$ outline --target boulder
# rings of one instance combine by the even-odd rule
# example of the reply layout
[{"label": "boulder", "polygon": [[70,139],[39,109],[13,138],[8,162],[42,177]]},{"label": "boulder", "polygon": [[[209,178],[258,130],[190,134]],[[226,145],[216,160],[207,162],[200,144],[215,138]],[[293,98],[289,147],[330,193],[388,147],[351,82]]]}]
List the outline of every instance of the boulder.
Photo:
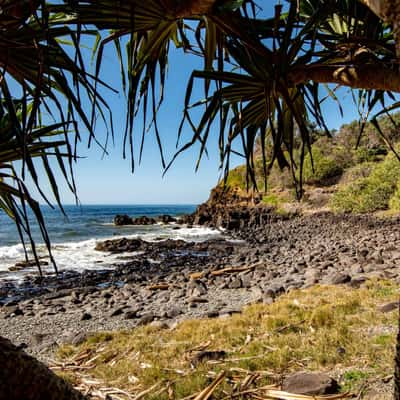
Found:
[{"label": "boulder", "polygon": [[126,215],[116,215],[114,218],[114,225],[119,226],[128,225],[132,225],[132,218],[125,214]]},{"label": "boulder", "polygon": [[334,394],[338,393],[339,387],[337,381],[327,375],[323,373],[316,373],[300,372],[287,376],[284,380],[282,384],[282,390],[291,393],[295,394],[308,395],[312,396],[315,395],[321,395]]},{"label": "boulder", "polygon": [[132,224],[135,225],[151,225],[156,223],[157,221],[153,218],[145,216],[142,216],[132,219]]},{"label": "boulder", "polygon": [[176,219],[170,215],[162,215],[158,217],[158,220],[163,223],[166,224],[174,222],[176,222]]}]

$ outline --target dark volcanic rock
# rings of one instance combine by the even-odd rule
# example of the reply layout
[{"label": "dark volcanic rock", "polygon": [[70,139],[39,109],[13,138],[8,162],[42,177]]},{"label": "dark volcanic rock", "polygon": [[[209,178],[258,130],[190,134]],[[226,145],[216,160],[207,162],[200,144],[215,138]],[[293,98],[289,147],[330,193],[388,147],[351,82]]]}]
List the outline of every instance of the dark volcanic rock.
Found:
[{"label": "dark volcanic rock", "polygon": [[285,378],[282,384],[282,390],[290,393],[306,395],[321,395],[334,394],[338,393],[339,387],[338,383],[332,378],[325,374],[321,373],[315,373],[299,372],[301,373],[296,373]]},{"label": "dark volcanic rock", "polygon": [[222,350],[219,351],[201,351],[195,354],[190,361],[191,364],[195,367],[199,365],[201,363],[211,360],[220,360],[226,357],[226,352]]},{"label": "dark volcanic rock", "polygon": [[162,215],[157,218],[158,220],[159,221],[165,224],[169,223],[176,222],[176,219],[173,217],[169,215]]},{"label": "dark volcanic rock", "polygon": [[132,220],[129,216],[125,214],[126,215],[116,215],[114,218],[114,225],[119,226],[127,225],[131,225],[133,224]]},{"label": "dark volcanic rock", "polygon": [[156,223],[157,221],[153,218],[151,218],[146,216],[142,216],[140,217],[139,217],[132,219],[132,224],[135,225],[151,225]]},{"label": "dark volcanic rock", "polygon": [[81,321],[84,321],[92,319],[92,315],[90,313],[86,312],[84,312],[81,317]]},{"label": "dark volcanic rock", "polygon": [[102,242],[98,242],[96,245],[95,250],[99,251],[118,252],[127,252],[138,251],[142,246],[144,242],[140,239],[129,239],[124,238],[116,240],[107,240]]}]

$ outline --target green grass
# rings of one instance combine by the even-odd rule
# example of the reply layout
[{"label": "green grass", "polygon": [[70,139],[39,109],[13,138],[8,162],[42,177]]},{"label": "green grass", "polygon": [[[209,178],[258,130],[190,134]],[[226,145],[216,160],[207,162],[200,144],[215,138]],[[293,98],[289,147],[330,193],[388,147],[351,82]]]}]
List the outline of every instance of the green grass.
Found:
[{"label": "green grass", "polygon": [[[175,398],[181,398],[199,391],[210,383],[209,374],[225,370],[230,377],[238,368],[247,371],[267,371],[269,376],[278,376],[299,370],[331,371],[334,375],[337,368],[347,371],[342,380],[344,390],[358,387],[359,381],[372,374],[376,379],[392,373],[397,312],[381,313],[377,311],[377,306],[398,299],[399,289],[396,283],[373,281],[359,289],[337,286],[318,286],[305,290],[295,290],[283,296],[271,305],[256,304],[246,307],[241,314],[226,318],[184,321],[172,330],[146,326],[129,331],[98,334],[79,347],[63,346],[58,357],[65,361],[86,349],[94,358],[94,368],[88,371],[92,377],[102,380],[107,385],[121,388],[136,393],[159,383],[165,386],[169,384]],[[219,363],[202,363],[193,369],[190,365],[190,359],[194,354],[192,350],[202,346],[208,350],[224,350],[228,355]],[[232,391],[232,383],[228,378],[213,395],[216,400],[224,397],[222,390]],[[168,399],[168,393],[148,394],[148,399]],[[260,385],[273,382],[273,378],[266,376],[256,383]],[[76,379],[72,373],[68,374],[70,380]],[[345,352],[338,352],[338,348],[344,348]]]},{"label": "green grass", "polygon": [[342,388],[346,391],[350,391],[356,387],[357,387],[361,386],[363,382],[370,377],[371,374],[362,370],[349,370],[344,373],[343,378]]}]

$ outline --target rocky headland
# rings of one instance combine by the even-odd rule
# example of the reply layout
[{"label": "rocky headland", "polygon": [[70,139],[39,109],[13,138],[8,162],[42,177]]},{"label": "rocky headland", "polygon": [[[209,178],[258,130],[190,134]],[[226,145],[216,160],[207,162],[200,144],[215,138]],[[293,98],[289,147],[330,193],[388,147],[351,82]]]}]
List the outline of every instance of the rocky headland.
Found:
[{"label": "rocky headland", "polygon": [[[297,215],[281,216],[260,205],[249,207],[242,205],[221,208],[220,215],[211,203],[199,207],[195,214],[186,218],[185,223],[200,223],[225,227],[224,238],[198,243],[168,240],[147,242],[137,239],[117,239],[97,243],[97,250],[121,253],[121,263],[111,270],[87,271],[80,273],[67,271],[58,277],[47,277],[40,281],[36,276],[26,280],[22,286],[16,287],[10,284],[1,286],[0,334],[44,359],[60,344],[80,342],[93,332],[129,328],[148,323],[172,326],[182,319],[205,317],[214,318],[241,312],[243,306],[257,302],[271,303],[281,294],[296,288],[305,288],[318,284],[341,284],[358,287],[369,279],[377,278],[400,280],[400,217],[382,218],[370,215],[337,215],[330,213],[317,213],[305,216]],[[125,254],[128,251],[135,251],[134,255]],[[211,216],[201,220],[205,214]]]}]

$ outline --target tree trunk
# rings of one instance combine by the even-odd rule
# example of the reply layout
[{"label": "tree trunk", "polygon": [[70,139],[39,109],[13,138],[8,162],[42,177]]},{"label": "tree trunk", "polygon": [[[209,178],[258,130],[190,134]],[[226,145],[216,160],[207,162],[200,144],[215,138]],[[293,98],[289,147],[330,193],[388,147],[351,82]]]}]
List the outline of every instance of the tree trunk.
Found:
[{"label": "tree trunk", "polygon": [[400,57],[400,2],[397,0],[359,0],[363,3],[369,7],[374,13],[385,21],[393,26],[393,30],[396,41],[397,56]]},{"label": "tree trunk", "polygon": [[84,400],[85,398],[82,394],[75,390],[61,378],[56,375],[42,363],[27,354],[22,350],[15,346],[7,339],[0,337],[0,400]]},{"label": "tree trunk", "polygon": [[396,92],[400,92],[400,74],[397,66],[390,68],[387,66],[374,63],[369,64],[343,66],[327,65],[313,65],[294,68],[288,75],[288,79],[293,85],[309,81],[321,83],[333,83],[354,88],[368,89],[385,90]]},{"label": "tree trunk", "polygon": [[174,2],[177,3],[176,12],[176,18],[189,18],[193,16],[204,15],[211,13],[214,6],[217,0],[182,0]]}]

